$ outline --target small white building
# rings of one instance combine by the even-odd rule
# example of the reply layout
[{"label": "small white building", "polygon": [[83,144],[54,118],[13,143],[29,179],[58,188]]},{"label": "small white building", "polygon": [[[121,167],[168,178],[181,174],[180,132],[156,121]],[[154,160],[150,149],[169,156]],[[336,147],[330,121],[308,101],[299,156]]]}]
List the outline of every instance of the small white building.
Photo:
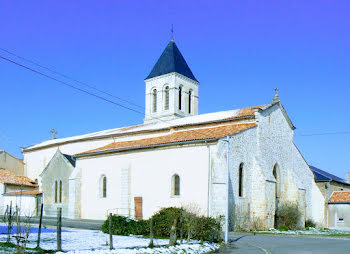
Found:
[{"label": "small white building", "polygon": [[198,115],[198,96],[199,82],[194,76],[173,40],[171,40],[149,75],[146,79],[145,106],[145,116],[144,123],[139,125],[107,130],[74,137],[49,140],[23,149],[27,176],[33,179],[38,179],[43,198],[45,215],[55,215],[56,207],[63,207],[63,216],[72,218],[93,219],[105,219],[108,212],[112,212],[137,218],[147,218],[163,207],[197,205],[204,215],[215,216],[224,215],[228,197],[231,228],[248,227],[270,228],[274,227],[279,206],[286,202],[296,203],[303,214],[299,226],[303,226],[305,219],[312,219],[322,226],[324,219],[323,205],[324,198],[314,181],[314,176],[308,165],[293,142],[294,127],[279,99],[277,93],[270,104],[234,110]]},{"label": "small white building", "polygon": [[32,216],[37,214],[37,202],[41,203],[40,198],[40,194],[38,190],[38,185],[26,176],[21,176],[15,175],[12,171],[5,169],[0,169],[0,214],[4,214],[9,212],[11,206],[12,211],[18,210],[22,216],[23,215]]}]

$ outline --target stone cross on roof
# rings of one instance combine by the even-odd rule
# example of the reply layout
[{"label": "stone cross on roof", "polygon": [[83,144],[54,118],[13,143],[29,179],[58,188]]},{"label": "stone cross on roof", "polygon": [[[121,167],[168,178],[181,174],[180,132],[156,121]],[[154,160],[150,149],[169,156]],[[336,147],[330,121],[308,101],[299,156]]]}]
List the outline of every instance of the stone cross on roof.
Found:
[{"label": "stone cross on roof", "polygon": [[53,128],[50,132],[52,135],[51,139],[56,139],[56,134],[58,134],[58,132]]},{"label": "stone cross on roof", "polygon": [[275,91],[275,95],[272,101],[272,103],[275,103],[280,101],[278,93],[278,89],[276,86]]}]

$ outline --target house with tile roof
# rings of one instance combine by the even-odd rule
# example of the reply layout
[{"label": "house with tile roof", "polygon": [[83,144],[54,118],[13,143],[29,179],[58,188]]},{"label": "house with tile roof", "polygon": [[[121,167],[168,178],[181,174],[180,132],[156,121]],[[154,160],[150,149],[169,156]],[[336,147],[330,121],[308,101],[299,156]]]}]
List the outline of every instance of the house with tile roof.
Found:
[{"label": "house with tile roof", "polygon": [[[325,199],[324,208],[324,214],[325,221],[324,223],[325,227],[331,227],[331,226],[335,227],[334,218],[334,213],[333,211],[335,206],[330,207],[329,204],[334,202],[331,200],[334,194],[339,192],[340,194],[335,195],[344,195],[340,192],[350,192],[350,186],[349,179],[345,180],[328,172],[313,166],[310,166],[315,176],[315,181]],[[338,223],[340,227],[343,223]],[[343,194],[346,195],[348,194]]]},{"label": "house with tile roof", "polygon": [[350,230],[350,191],[348,190],[346,191],[334,191],[331,195],[328,202],[328,227],[331,228],[341,229],[346,230]]},{"label": "house with tile roof", "polygon": [[0,150],[0,168],[6,169],[12,171],[14,174],[19,175],[24,175],[24,164],[23,160],[20,159],[7,152],[4,150]]},{"label": "house with tile roof", "polygon": [[[6,169],[0,169],[0,214],[4,214],[8,210],[11,205],[14,210],[16,206],[20,209],[21,214],[24,215],[23,211],[26,211],[26,215],[35,215],[37,210],[36,203],[38,193],[35,195],[30,195],[30,198],[26,198],[30,204],[29,206],[24,203],[28,203],[24,199],[20,200],[24,192],[38,191],[38,184],[33,181],[25,176],[20,176],[15,174],[11,171]],[[10,198],[6,198],[5,196],[14,194],[12,193],[17,193],[17,195]]]},{"label": "house with tile roof", "polygon": [[[22,202],[23,205],[20,206],[18,201],[16,197],[10,198],[6,198],[5,195],[16,192],[21,193],[25,191],[29,191],[38,190],[38,185],[32,180],[24,175],[24,164],[23,160],[17,158],[4,150],[0,150],[0,214],[4,214],[12,202],[13,209],[17,204],[21,210],[25,211],[26,209],[25,201]],[[36,196],[32,196],[28,199],[30,204],[29,207],[30,212],[36,213]]]},{"label": "house with tile roof", "polygon": [[198,91],[200,83],[193,74],[173,39],[172,39],[145,80],[145,118],[142,124],[106,130],[73,137],[53,139],[24,148],[23,153],[28,177],[39,180],[39,191],[43,193],[43,203],[51,208],[45,211],[45,215],[54,216],[53,212],[56,207],[63,207],[63,217],[87,219],[105,219],[110,212],[138,219],[148,218],[163,207],[196,205],[202,214],[214,217],[224,215],[228,206],[230,229],[259,227],[265,229],[278,226],[278,208],[285,203],[297,204],[302,214],[298,226],[303,227],[306,219],[312,219],[322,226],[324,221],[323,205],[324,199],[314,180],[314,175],[293,141],[293,136],[295,127],[286,112],[276,91],[275,95],[271,102],[258,106],[205,114],[198,114]]}]

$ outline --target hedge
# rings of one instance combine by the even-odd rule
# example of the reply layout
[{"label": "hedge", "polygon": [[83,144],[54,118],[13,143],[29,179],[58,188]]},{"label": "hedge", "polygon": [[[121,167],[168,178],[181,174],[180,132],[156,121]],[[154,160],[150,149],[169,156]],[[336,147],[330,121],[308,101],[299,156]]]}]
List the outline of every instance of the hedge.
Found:
[{"label": "hedge", "polygon": [[[171,207],[163,208],[152,216],[153,220],[153,233],[155,238],[169,238],[171,227],[176,219],[177,223],[177,236],[180,237],[181,217],[183,218],[183,237],[186,238],[197,239],[203,241],[221,241],[220,236],[221,226],[220,219],[216,219],[211,217],[199,216],[193,213],[187,212],[184,208]],[[150,232],[150,220],[135,220],[122,216],[112,215],[112,234],[121,235],[140,235],[149,236]],[[102,227],[102,232],[109,233],[109,221],[107,218]]]}]

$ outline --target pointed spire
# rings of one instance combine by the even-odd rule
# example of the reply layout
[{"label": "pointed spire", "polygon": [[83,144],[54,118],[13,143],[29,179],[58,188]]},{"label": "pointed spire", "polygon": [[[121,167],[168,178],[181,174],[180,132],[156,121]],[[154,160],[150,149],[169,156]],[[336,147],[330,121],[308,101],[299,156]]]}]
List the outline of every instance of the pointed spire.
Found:
[{"label": "pointed spire", "polygon": [[278,93],[278,89],[276,86],[275,91],[275,95],[272,101],[273,104],[281,101],[280,100]]},{"label": "pointed spire", "polygon": [[147,76],[146,80],[152,78],[160,76],[166,74],[174,72],[176,72],[193,80],[197,82],[199,82],[198,81],[193,74],[181,53],[172,38],[172,40],[170,41],[160,57],[154,66],[152,70],[148,76]]}]

